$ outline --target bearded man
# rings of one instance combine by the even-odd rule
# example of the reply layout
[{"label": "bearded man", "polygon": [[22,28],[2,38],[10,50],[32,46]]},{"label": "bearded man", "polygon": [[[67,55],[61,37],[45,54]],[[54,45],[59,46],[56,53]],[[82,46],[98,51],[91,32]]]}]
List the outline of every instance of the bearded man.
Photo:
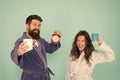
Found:
[{"label": "bearded man", "polygon": [[[52,41],[52,39],[50,43],[49,43],[44,39],[40,36],[40,30],[42,21],[43,21],[41,17],[37,15],[31,15],[27,17],[26,22],[26,32],[24,32],[22,36],[16,41],[13,49],[11,52],[11,58],[15,64],[21,68],[22,70],[23,68],[22,77],[21,75],[21,80],[50,80],[50,73],[54,75],[52,71],[47,66],[47,62],[46,53],[52,53],[57,50],[61,47],[60,40],[58,40],[60,41],[56,43],[58,44],[54,44]],[[24,39],[31,39],[33,43],[34,47],[30,50],[28,44],[27,46],[25,41],[24,43]],[[60,31],[54,31],[53,35],[54,34],[55,34],[59,36],[60,38],[62,35]]]}]

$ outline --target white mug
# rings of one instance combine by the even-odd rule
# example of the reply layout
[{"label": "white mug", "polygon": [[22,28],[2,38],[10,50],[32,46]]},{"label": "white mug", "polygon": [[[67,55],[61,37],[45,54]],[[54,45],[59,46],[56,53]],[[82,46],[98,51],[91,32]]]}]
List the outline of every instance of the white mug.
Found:
[{"label": "white mug", "polygon": [[33,40],[31,39],[23,39],[23,42],[27,42],[24,44],[29,46],[28,51],[32,50],[33,48]]}]

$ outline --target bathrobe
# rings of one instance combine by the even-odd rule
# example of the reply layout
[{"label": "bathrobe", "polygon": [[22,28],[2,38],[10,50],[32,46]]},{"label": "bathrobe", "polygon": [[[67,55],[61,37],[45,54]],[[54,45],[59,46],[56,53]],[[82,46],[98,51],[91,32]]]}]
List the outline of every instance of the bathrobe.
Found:
[{"label": "bathrobe", "polygon": [[92,73],[93,75],[93,70],[96,64],[98,64],[112,61],[116,58],[115,57],[113,50],[107,45],[106,45],[104,41],[103,41],[101,45],[98,47],[102,50],[101,52],[93,51],[92,53],[91,60],[90,58],[91,65],[88,65],[85,60],[84,56],[85,54],[84,52],[82,53],[81,54],[79,58],[79,59],[73,61],[71,57],[68,58],[67,64],[66,79],[67,80],[93,80]]},{"label": "bathrobe", "polygon": [[55,45],[51,43],[46,42],[43,38],[40,37],[38,40],[38,46],[33,47],[33,49],[31,51],[27,52],[21,56],[18,56],[17,53],[19,45],[23,42],[23,39],[28,39],[28,38],[25,33],[25,31],[22,36],[22,37],[19,38],[15,43],[14,49],[11,52],[11,58],[15,64],[19,66],[22,70],[23,68],[22,77],[21,75],[21,80],[50,80],[50,73],[54,75],[52,71],[47,67],[47,64],[46,53],[52,53],[58,49],[58,47],[59,49],[61,45],[59,44]]}]

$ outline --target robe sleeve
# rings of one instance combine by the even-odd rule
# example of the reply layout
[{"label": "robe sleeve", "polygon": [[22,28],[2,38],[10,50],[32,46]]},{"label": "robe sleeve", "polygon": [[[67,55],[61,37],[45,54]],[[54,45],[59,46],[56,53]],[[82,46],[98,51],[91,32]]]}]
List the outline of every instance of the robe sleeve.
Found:
[{"label": "robe sleeve", "polygon": [[67,61],[66,71],[66,75],[65,80],[71,80],[70,77],[71,79],[71,75],[69,67],[70,65],[70,56]]},{"label": "robe sleeve", "polygon": [[111,46],[106,45],[104,41],[103,42],[99,47],[102,51],[103,52],[93,52],[93,56],[92,57],[96,64],[101,63],[109,62],[114,60],[115,59],[115,55],[113,51],[110,47]]},{"label": "robe sleeve", "polygon": [[14,48],[11,52],[11,58],[14,63],[22,68],[23,64],[23,56],[19,56],[17,55],[18,51],[18,48],[22,41],[18,40],[17,40],[15,44]]},{"label": "robe sleeve", "polygon": [[41,39],[41,40],[45,47],[46,52],[48,53],[52,53],[56,51],[57,49],[61,47],[61,46],[60,42],[59,44],[55,44],[49,43],[43,39]]}]

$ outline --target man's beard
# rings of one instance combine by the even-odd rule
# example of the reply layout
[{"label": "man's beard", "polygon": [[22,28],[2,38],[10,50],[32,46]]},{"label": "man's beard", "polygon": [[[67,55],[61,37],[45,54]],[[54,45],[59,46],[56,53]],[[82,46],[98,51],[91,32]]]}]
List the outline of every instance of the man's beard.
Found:
[{"label": "man's beard", "polygon": [[[39,33],[40,35],[40,31],[37,29],[30,30],[29,28],[28,34],[34,39],[39,39],[40,38]],[[37,32],[36,33],[36,31],[37,31]]]}]

